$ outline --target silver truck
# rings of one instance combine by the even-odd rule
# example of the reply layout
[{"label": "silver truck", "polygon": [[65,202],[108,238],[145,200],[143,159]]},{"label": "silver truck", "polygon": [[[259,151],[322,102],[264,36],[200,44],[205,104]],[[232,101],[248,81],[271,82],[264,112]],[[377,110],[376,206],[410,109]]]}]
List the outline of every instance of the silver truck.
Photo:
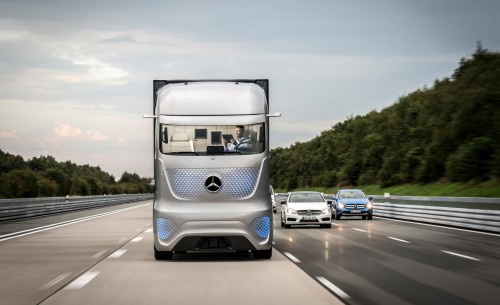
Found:
[{"label": "silver truck", "polygon": [[155,192],[153,210],[154,242],[154,255],[157,260],[172,259],[175,253],[188,253],[192,251],[225,251],[252,252],[256,259],[268,259],[272,257],[273,215],[269,184],[269,118],[280,114],[268,114],[269,83],[267,79],[245,80],[153,80],[153,115],[143,115],[154,120],[154,170]]}]

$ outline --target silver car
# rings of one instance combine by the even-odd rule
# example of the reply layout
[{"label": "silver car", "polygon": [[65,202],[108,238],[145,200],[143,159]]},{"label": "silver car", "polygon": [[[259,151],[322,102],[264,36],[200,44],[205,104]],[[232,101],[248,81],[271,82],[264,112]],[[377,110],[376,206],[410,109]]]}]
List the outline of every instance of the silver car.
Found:
[{"label": "silver car", "polygon": [[319,225],[322,227],[331,228],[331,209],[322,193],[309,191],[301,191],[299,192],[293,192],[289,193],[287,200],[282,202],[281,213],[281,227],[289,228],[293,225]]}]

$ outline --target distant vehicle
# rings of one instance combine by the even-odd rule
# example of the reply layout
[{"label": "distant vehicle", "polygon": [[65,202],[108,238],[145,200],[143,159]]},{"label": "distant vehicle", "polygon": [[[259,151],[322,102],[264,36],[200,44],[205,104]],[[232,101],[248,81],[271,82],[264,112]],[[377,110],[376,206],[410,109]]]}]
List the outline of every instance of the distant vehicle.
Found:
[{"label": "distant vehicle", "polygon": [[301,191],[299,192],[293,192],[289,193],[287,200],[282,202],[281,213],[281,227],[289,228],[293,225],[319,225],[322,227],[331,228],[331,211],[330,207],[322,194],[323,193],[308,191]]},{"label": "distant vehicle", "polygon": [[339,221],[342,216],[360,216],[364,219],[372,220],[373,212],[373,197],[367,197],[363,191],[359,189],[340,189],[332,198],[332,217]]},{"label": "distant vehicle", "polygon": [[276,203],[276,199],[274,190],[272,186],[270,186],[270,191],[272,203],[272,207],[273,213],[276,213],[277,211]]}]

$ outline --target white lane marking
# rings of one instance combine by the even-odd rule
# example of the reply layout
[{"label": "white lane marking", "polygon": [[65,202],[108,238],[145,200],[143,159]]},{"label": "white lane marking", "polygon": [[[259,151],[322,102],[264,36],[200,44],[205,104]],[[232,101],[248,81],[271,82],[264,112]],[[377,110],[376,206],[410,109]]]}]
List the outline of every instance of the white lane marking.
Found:
[{"label": "white lane marking", "polygon": [[99,271],[88,271],[73,281],[63,289],[68,290],[70,290],[79,289],[83,287],[87,284],[95,277],[101,272]]},{"label": "white lane marking", "polygon": [[389,220],[390,221],[403,222],[411,224],[421,225],[424,226],[428,226],[446,229],[461,231],[486,235],[494,236],[499,237],[500,235],[497,233],[493,233],[477,231],[463,228],[457,228],[449,227],[442,225],[433,224],[419,223],[416,222],[403,220],[386,218],[385,217],[381,217],[381,219]]},{"label": "white lane marking", "polygon": [[41,287],[41,289],[47,289],[53,286],[58,283],[65,278],[71,274],[72,273],[63,273],[63,274],[59,276],[53,280]]},{"label": "white lane marking", "polygon": [[388,236],[388,238],[393,240],[405,243],[411,243],[411,242],[401,239],[393,237]]},{"label": "white lane marking", "polygon": [[97,258],[101,256],[108,251],[104,250],[103,250],[93,255],[91,258]]},{"label": "white lane marking", "polygon": [[441,250],[442,252],[452,255],[460,257],[467,259],[476,261],[480,261],[481,260],[470,256],[465,255],[456,253],[454,252],[443,250]]},{"label": "white lane marking", "polygon": [[154,229],[150,228],[145,231],[145,232],[149,233],[153,231],[153,230]]},{"label": "white lane marking", "polygon": [[32,234],[48,230],[65,226],[77,223],[102,217],[134,209],[149,205],[152,203],[148,203],[137,206],[131,207],[118,210],[94,215],[71,220],[49,225],[44,226],[16,232],[3,235],[0,236],[0,241],[3,241]]},{"label": "white lane marking", "polygon": [[131,240],[131,242],[134,242],[135,243],[140,241],[144,238],[142,236],[138,236]]},{"label": "white lane marking", "polygon": [[291,254],[287,252],[282,253],[285,255],[291,260],[296,263],[301,263],[301,261]]},{"label": "white lane marking", "polygon": [[127,250],[125,249],[119,249],[117,250],[108,257],[110,258],[118,258],[124,254]]},{"label": "white lane marking", "polygon": [[354,228],[352,229],[358,231],[366,233],[368,232],[365,230],[360,229],[356,228]]},{"label": "white lane marking", "polygon": [[325,278],[320,276],[319,276],[315,278],[320,282],[326,287],[343,299],[350,299],[350,296],[343,291]]}]

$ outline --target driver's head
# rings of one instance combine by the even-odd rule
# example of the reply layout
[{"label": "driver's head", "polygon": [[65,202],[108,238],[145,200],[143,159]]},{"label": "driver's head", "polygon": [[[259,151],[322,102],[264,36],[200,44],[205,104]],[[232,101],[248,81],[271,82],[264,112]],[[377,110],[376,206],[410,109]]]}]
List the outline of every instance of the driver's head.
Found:
[{"label": "driver's head", "polygon": [[237,138],[239,138],[243,137],[245,128],[243,127],[245,126],[239,125],[237,126],[236,127],[235,133]]}]

